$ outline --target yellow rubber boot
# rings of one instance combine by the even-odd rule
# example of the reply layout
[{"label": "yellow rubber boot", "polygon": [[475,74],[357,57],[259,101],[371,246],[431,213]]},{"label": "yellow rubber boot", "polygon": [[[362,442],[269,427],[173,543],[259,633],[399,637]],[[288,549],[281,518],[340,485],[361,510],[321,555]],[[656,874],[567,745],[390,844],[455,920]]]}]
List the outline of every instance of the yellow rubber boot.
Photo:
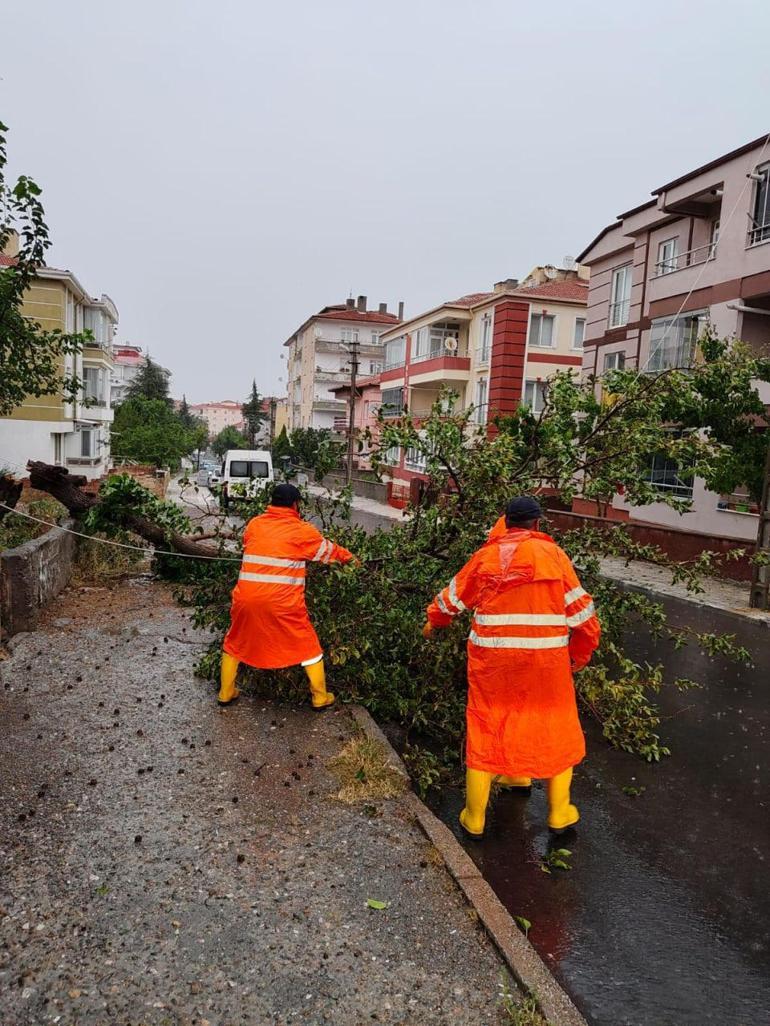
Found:
[{"label": "yellow rubber boot", "polygon": [[218,701],[220,705],[225,705],[229,704],[239,697],[240,693],[235,684],[238,669],[239,665],[239,661],[229,654],[223,651],[221,657],[220,680],[220,689],[218,697]]},{"label": "yellow rubber boot", "polygon": [[467,768],[466,773],[466,804],[459,817],[460,824],[469,835],[476,838],[482,837],[484,832],[486,811],[492,782],[494,777],[493,773]]},{"label": "yellow rubber boot", "polygon": [[570,788],[573,772],[572,766],[555,777],[548,779],[547,784],[548,806],[548,826],[552,831],[561,832],[577,823],[580,817],[577,807],[570,803]]},{"label": "yellow rubber boot", "polygon": [[309,680],[312,706],[317,710],[323,709],[331,705],[335,702],[335,697],[333,693],[327,691],[326,686],[325,670],[323,659],[317,662],[306,666],[304,668]]},{"label": "yellow rubber boot", "polygon": [[503,788],[510,789],[529,789],[532,785],[532,777],[499,775],[495,777],[495,783]]}]

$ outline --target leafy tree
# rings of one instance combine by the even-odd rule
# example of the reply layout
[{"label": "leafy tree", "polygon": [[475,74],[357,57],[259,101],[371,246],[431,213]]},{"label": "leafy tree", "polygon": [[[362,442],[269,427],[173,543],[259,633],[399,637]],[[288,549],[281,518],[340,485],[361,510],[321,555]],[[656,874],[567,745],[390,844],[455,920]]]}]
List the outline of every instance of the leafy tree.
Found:
[{"label": "leafy tree", "polygon": [[200,452],[208,442],[209,434],[207,422],[203,418],[195,416],[191,411],[184,394],[177,412],[177,416],[180,422],[189,433],[194,441],[190,451],[196,450]]},{"label": "leafy tree", "polygon": [[137,374],[128,387],[126,395],[128,399],[162,400],[170,404],[169,391],[169,377],[166,371],[156,363],[147,355]]},{"label": "leafy tree", "polygon": [[329,429],[311,428],[297,428],[290,434],[290,443],[293,459],[303,467],[313,471],[317,480],[322,480],[325,475],[334,469],[338,469],[345,450],[344,445],[333,439]]},{"label": "leafy tree", "polygon": [[256,439],[264,422],[270,416],[264,408],[264,399],[258,392],[255,381],[253,381],[251,393],[245,403],[240,407],[243,415],[250,447],[254,448]]},{"label": "leafy tree", "polygon": [[194,425],[195,418],[190,409],[186,399],[186,395],[183,394],[177,413],[180,420],[183,425],[188,428],[192,428]]},{"label": "leafy tree", "polygon": [[29,396],[63,395],[70,400],[77,395],[80,384],[75,376],[65,376],[65,355],[79,353],[90,332],[78,334],[44,330],[39,323],[27,319],[22,312],[24,296],[34,282],[36,273],[44,264],[45,255],[51,243],[40,197],[42,189],[31,179],[23,174],[13,185],[5,180],[7,126],[0,122],[0,253],[4,252],[11,238],[19,238],[18,254],[10,266],[0,265],[0,416],[7,416]]},{"label": "leafy tree", "polygon": [[245,450],[250,448],[248,439],[232,425],[230,425],[221,430],[212,441],[211,447],[217,456],[222,457],[229,450]]},{"label": "leafy tree", "polygon": [[112,430],[112,455],[118,459],[130,459],[160,467],[168,465],[173,471],[179,467],[181,459],[196,448],[200,435],[199,430],[187,428],[169,402],[162,398],[150,399],[138,397],[126,399],[116,410]]}]

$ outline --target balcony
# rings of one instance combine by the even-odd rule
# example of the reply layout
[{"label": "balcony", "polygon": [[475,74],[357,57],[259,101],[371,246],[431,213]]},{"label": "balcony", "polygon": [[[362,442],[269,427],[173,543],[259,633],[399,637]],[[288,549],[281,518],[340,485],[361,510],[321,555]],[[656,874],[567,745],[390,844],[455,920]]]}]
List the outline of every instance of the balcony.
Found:
[{"label": "balcony", "polygon": [[350,370],[329,370],[316,367],[314,379],[320,382],[326,382],[341,383],[345,384],[350,382]]},{"label": "balcony", "polygon": [[314,398],[312,407],[315,412],[330,412],[340,414],[344,412],[347,408],[347,402],[340,400],[333,400],[318,398]]},{"label": "balcony", "polygon": [[681,253],[674,253],[669,257],[656,263],[651,278],[658,278],[688,267],[701,265],[715,258],[717,250],[717,242],[712,242],[706,245]]}]

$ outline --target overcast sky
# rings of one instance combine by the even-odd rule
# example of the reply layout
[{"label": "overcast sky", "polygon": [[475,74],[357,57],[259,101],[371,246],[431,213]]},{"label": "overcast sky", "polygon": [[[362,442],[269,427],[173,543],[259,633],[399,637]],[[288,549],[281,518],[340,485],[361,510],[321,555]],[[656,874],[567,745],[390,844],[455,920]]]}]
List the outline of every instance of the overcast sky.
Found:
[{"label": "overcast sky", "polygon": [[308,0],[265,3],[258,0],[39,0],[29,4],[0,0],[0,119],[9,126],[10,171],[29,173],[41,184],[54,243],[49,263],[73,270],[91,293],[108,292],[120,309],[119,339],[140,345],[173,371],[172,392],[194,401],[245,397],[253,376],[262,392],[283,392],[282,343],[309,314],[352,293],[394,306],[403,298],[409,314],[578,252],[619,212],[646,200],[654,187],[770,130],[770,67],[761,45],[770,33],[770,6],[753,0],[648,0],[644,3],[492,0]]}]

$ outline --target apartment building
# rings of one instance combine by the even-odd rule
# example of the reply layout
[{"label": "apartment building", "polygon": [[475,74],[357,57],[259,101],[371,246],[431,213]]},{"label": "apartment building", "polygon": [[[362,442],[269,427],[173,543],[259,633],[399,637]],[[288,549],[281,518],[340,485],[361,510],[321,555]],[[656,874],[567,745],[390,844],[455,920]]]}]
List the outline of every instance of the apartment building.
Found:
[{"label": "apartment building", "polygon": [[[510,278],[496,283],[491,291],[470,294],[444,303],[383,333],[384,365],[379,381],[383,417],[399,417],[405,408],[418,420],[427,414],[446,388],[458,394],[454,411],[473,407],[473,417],[480,426],[496,415],[512,413],[524,402],[537,412],[543,405],[547,379],[559,370],[581,371],[587,290],[587,272],[581,267],[557,268],[549,265],[535,268],[522,282]],[[392,467],[392,500],[397,506],[407,501],[412,480],[424,477],[425,461],[415,449],[389,453]]]},{"label": "apartment building", "polygon": [[[141,347],[127,343],[121,343],[113,346],[112,354],[113,362],[111,381],[111,400],[113,406],[119,405],[126,397],[129,387],[138,374],[146,359]],[[160,367],[168,382],[171,377],[171,371],[166,368]]]},{"label": "apartment building", "polygon": [[403,303],[398,316],[388,311],[386,303],[380,303],[377,311],[367,309],[367,297],[362,295],[355,301],[351,298],[344,304],[327,306],[307,319],[284,343],[287,352],[288,431],[310,427],[339,431],[344,430],[347,404],[334,393],[332,386],[350,381],[350,344],[358,342],[359,358],[359,374],[363,376],[374,375],[382,369],[382,333],[398,324],[403,311]]},{"label": "apartment building", "polygon": [[244,421],[241,403],[231,400],[221,400],[223,401],[198,403],[189,405],[190,413],[204,420],[208,424],[210,438],[214,438],[218,434],[226,427],[234,427],[240,431],[244,426]]},{"label": "apartment building", "polygon": [[[764,136],[654,189],[652,199],[621,214],[598,234],[578,259],[591,269],[583,366],[585,373],[600,376],[609,369],[627,366],[653,373],[672,367],[687,368],[697,359],[697,336],[708,320],[720,335],[740,338],[765,355],[770,355],[770,149]],[[614,502],[615,514],[625,520],[689,529],[702,534],[745,540],[756,538],[757,516],[746,494],[723,496],[708,492],[702,482],[671,462],[654,457],[646,473],[658,489],[692,501],[692,512],[682,516],[661,503],[632,509],[618,496]],[[770,385],[758,385],[764,402],[770,403]]]},{"label": "apartment building", "polygon": [[[90,330],[93,338],[78,355],[66,355],[61,363],[62,377],[76,377],[83,383],[80,393],[71,403],[62,395],[30,396],[7,417],[0,419],[0,465],[22,474],[28,460],[38,460],[70,468],[92,480],[106,474],[110,464],[110,427],[113,417],[110,389],[112,369],[112,343],[118,320],[118,311],[108,295],[92,298],[71,271],[45,267],[40,269],[24,298],[22,313],[46,329],[71,333]],[[3,259],[7,265],[14,258],[11,254]]]}]

